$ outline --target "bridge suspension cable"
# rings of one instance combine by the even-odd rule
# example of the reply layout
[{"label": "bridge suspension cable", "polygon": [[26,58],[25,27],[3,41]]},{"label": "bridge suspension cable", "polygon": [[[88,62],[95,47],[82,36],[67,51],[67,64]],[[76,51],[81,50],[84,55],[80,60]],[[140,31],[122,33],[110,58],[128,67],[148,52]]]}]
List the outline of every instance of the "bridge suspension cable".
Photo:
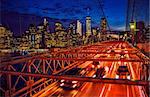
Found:
[{"label": "bridge suspension cable", "polygon": [[98,7],[101,9],[103,16],[106,20],[106,22],[108,26],[109,32],[110,30],[110,26],[108,22],[108,20],[106,16],[103,8],[101,2],[101,0],[97,0],[99,5]]}]

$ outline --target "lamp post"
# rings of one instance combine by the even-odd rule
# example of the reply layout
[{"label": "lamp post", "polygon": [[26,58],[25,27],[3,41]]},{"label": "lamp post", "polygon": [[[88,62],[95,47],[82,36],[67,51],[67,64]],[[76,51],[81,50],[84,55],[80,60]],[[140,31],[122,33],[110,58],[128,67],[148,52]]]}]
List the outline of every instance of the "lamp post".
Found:
[{"label": "lamp post", "polygon": [[130,23],[130,30],[132,37],[132,43],[134,46],[136,42],[135,38],[136,30],[136,22],[132,20]]}]

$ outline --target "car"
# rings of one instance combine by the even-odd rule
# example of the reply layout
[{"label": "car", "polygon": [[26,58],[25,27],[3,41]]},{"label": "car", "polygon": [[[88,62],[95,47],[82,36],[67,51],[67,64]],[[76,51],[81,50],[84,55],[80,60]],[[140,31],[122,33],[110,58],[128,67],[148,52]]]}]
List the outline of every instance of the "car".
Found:
[{"label": "car", "polygon": [[130,73],[127,66],[119,66],[116,72],[116,79],[129,79],[130,81]]},{"label": "car", "polygon": [[106,71],[104,67],[100,67],[100,68],[96,70],[95,75],[94,73],[93,78],[103,78],[105,76],[106,72]]},{"label": "car", "polygon": [[91,64],[92,68],[92,69],[96,69],[100,68],[100,64],[99,61],[93,61],[92,66]]},{"label": "car", "polygon": [[[59,86],[63,88],[68,88],[72,89],[80,87],[82,84],[83,83],[78,81],[72,80],[74,81],[68,80],[63,79],[59,81],[61,82],[60,83]],[[63,73],[63,75],[72,76],[85,76],[86,74],[86,70],[82,68],[74,68],[70,70]]]},{"label": "car", "polygon": [[127,58],[127,54],[120,54],[120,59],[126,59]]}]

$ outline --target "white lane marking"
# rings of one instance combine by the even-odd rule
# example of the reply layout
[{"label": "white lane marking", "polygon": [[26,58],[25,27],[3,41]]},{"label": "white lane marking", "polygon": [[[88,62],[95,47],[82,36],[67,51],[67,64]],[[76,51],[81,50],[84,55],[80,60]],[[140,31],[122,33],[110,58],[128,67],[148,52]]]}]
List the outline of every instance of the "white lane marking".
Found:
[{"label": "white lane marking", "polygon": [[133,86],[131,86],[132,92],[132,96],[135,97],[136,97],[135,87]]},{"label": "white lane marking", "polygon": [[82,92],[83,90],[87,85],[89,83],[85,83],[85,84],[81,89]]},{"label": "white lane marking", "polygon": [[[135,73],[131,64],[131,62],[128,63],[130,64],[128,64],[131,70],[132,76],[133,76],[133,80],[137,79],[135,77]],[[140,97],[145,97],[145,95],[143,95],[143,92],[140,88],[140,86],[138,86],[139,91],[140,95]],[[128,59],[129,57],[129,55],[127,54]],[[132,90],[133,92],[133,87]],[[134,94],[134,96],[135,96],[135,95]]]},{"label": "white lane marking", "polygon": [[106,85],[103,86],[105,87],[103,87],[99,97],[103,97],[102,96],[104,93],[104,91],[106,87]]},{"label": "white lane marking", "polygon": [[130,97],[129,92],[129,86],[127,86],[127,97]]},{"label": "white lane marking", "polygon": [[[128,62],[128,66],[130,67],[131,73],[133,77],[133,80],[137,79],[135,77],[135,73],[131,64],[131,62]],[[127,54],[128,59],[129,57],[129,55]]]},{"label": "white lane marking", "polygon": [[110,83],[108,90],[109,92],[111,89],[112,85]]},{"label": "white lane marking", "polygon": [[[60,90],[62,90],[58,87],[54,92],[49,95],[49,97],[50,97]],[[45,96],[44,97],[48,97],[46,96]],[[44,96],[40,96],[42,97]]]},{"label": "white lane marking", "polygon": [[[109,72],[110,77],[114,75],[113,74],[115,71],[116,66],[117,68],[116,64],[117,66],[117,62],[112,62],[112,64],[111,68]],[[102,97],[104,93],[106,86],[105,84],[104,87],[103,86],[102,91],[99,97]],[[108,90],[106,93],[105,97],[107,97],[108,93],[111,89],[112,85],[110,84],[109,83]]]}]

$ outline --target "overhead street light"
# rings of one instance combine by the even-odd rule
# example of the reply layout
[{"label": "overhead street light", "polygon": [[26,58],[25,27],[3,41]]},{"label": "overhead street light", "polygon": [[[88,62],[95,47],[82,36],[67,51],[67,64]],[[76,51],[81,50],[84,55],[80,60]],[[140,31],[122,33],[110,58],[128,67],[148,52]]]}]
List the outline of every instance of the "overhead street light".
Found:
[{"label": "overhead street light", "polygon": [[132,30],[136,30],[136,22],[132,21],[130,23],[130,29]]}]

